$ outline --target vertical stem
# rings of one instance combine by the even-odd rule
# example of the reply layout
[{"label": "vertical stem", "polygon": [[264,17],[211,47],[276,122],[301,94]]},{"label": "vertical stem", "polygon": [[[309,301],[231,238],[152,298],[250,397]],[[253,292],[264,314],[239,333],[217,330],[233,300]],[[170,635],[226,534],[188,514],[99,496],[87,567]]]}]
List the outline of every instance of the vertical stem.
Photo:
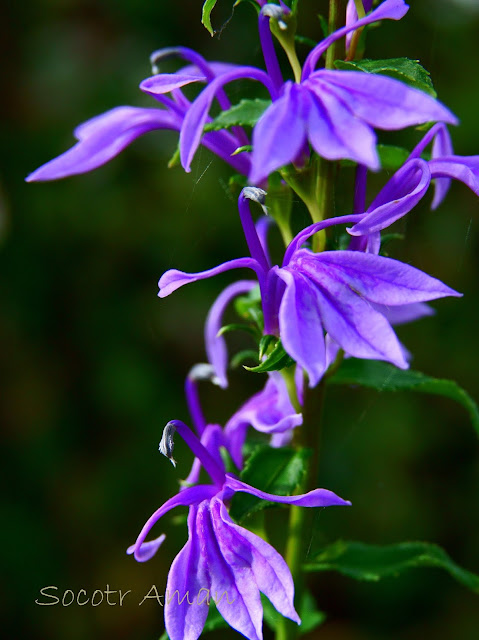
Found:
[{"label": "vertical stem", "polygon": [[[319,470],[321,421],[324,398],[325,385],[323,381],[314,389],[305,388],[303,411],[303,425],[295,431],[295,438],[298,449],[307,448],[311,450],[312,454],[305,477],[298,491],[301,494],[317,488]],[[305,559],[308,542],[310,537],[313,513],[312,509],[292,505],[290,512],[288,535],[285,558],[291,572],[295,586],[295,602],[297,610],[301,604],[305,587],[304,577],[301,566]],[[277,629],[276,640],[293,640],[298,636],[299,627],[289,619],[281,618]]]},{"label": "vertical stem", "polygon": [[[345,4],[344,0],[330,0],[328,27],[330,34],[345,25]],[[340,39],[333,42],[327,50],[326,55],[326,60],[325,69],[334,69],[334,61],[341,58],[344,58],[344,39]]]},{"label": "vertical stem", "polygon": [[[323,379],[315,389],[305,388],[303,410],[303,424],[295,433],[295,444],[298,448],[307,447],[312,449],[312,455],[305,478],[300,489],[302,493],[317,487],[319,467],[319,444],[321,419],[324,397],[325,384]],[[305,557],[306,546],[311,530],[312,510],[293,506],[290,510],[289,530],[286,546],[286,559],[295,584],[295,606],[300,607],[304,591],[304,575],[300,567]],[[318,197],[317,205],[312,212],[313,221],[317,216],[322,220],[330,213],[334,196],[333,183],[333,164],[321,158],[319,160],[317,189]],[[330,0],[329,9],[329,28],[330,34],[345,24],[345,0]],[[287,618],[281,618],[277,629],[276,640],[294,640],[298,635],[299,627]],[[334,60],[344,56],[344,46],[341,41],[336,41],[328,48],[326,56],[326,68],[330,69],[334,68]],[[318,251],[324,250],[325,236],[316,234],[313,238],[313,250]]]}]

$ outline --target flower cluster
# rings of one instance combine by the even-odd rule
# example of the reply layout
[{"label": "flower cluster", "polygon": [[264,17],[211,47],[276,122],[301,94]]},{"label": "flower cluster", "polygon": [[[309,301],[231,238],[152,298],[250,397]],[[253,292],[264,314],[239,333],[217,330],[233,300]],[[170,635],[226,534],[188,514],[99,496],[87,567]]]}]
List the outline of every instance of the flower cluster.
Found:
[{"label": "flower cluster", "polygon": [[[400,20],[409,9],[403,0],[386,0],[371,12],[372,1],[360,3],[349,0],[344,25],[316,45],[300,66],[294,50],[295,13],[282,2],[273,5],[258,0],[258,31],[265,62],[265,69],[207,61],[193,50],[178,46],[153,53],[154,75],[141,83],[140,89],[158,101],[156,108],[118,107],[83,124],[75,130],[77,145],[30,174],[28,181],[52,180],[86,172],[106,163],[139,136],[154,129],[178,130],[181,165],[188,171],[200,143],[242,175],[245,185],[238,198],[239,219],[250,256],[235,258],[197,274],[170,269],[159,279],[159,297],[168,296],[181,286],[231,270],[250,269],[255,279],[233,281],[218,297],[206,318],[205,339],[208,364],[194,367],[186,379],[186,399],[196,434],[182,422],[174,419],[166,425],[159,450],[173,462],[173,435],[176,431],[193,452],[194,463],[180,490],[152,515],[129,551],[139,563],[151,559],[165,538],[145,541],[158,519],[176,506],[188,506],[188,540],[170,568],[167,591],[184,595],[205,589],[233,597],[235,606],[220,600],[216,606],[227,623],[251,640],[262,638],[262,592],[282,615],[300,624],[295,608],[293,579],[285,560],[267,541],[236,523],[228,513],[235,494],[243,492],[269,502],[306,507],[320,507],[351,504],[330,491],[314,488],[299,495],[288,496],[266,493],[241,480],[248,428],[267,435],[273,449],[293,443],[296,430],[302,429],[305,400],[343,357],[386,361],[403,370],[409,366],[410,354],[399,340],[393,327],[434,313],[426,302],[448,296],[461,296],[446,284],[410,265],[385,256],[381,249],[381,232],[412,211],[434,183],[433,209],[444,200],[452,179],[462,181],[479,196],[479,157],[455,156],[447,126],[458,122],[454,115],[432,95],[392,77],[355,68],[317,68],[325,52],[344,40],[348,60],[353,60],[360,32],[381,20]],[[225,309],[237,298],[246,304],[246,321],[259,349],[257,370],[267,373],[266,386],[244,402],[223,427],[206,422],[198,398],[198,380],[209,379],[222,388],[228,387],[228,354],[222,325]],[[368,206],[367,202],[367,174],[381,169],[376,130],[394,130],[431,123],[427,131]],[[339,160],[357,165],[351,210],[333,218],[319,205],[320,167]],[[270,96],[254,122],[233,121],[224,126],[209,113],[215,100],[221,112],[234,113],[225,88],[229,83],[246,79],[261,84]],[[207,606],[193,606],[183,598],[179,603],[170,598],[165,608],[165,627],[171,640],[197,640],[208,616]],[[278,189],[296,193],[310,211],[313,222],[293,237],[288,214],[277,214],[274,192]],[[282,263],[272,263],[266,233],[274,217],[286,239]],[[288,54],[294,78],[285,80],[276,55],[273,33]],[[188,64],[175,73],[159,73],[159,62],[174,55]],[[273,216],[252,220],[251,201]],[[182,88],[198,84],[196,99],[188,100]],[[237,469],[227,473],[223,455],[225,450]],[[334,227],[342,239],[336,246],[327,231]],[[202,468],[212,482],[199,484]]]}]

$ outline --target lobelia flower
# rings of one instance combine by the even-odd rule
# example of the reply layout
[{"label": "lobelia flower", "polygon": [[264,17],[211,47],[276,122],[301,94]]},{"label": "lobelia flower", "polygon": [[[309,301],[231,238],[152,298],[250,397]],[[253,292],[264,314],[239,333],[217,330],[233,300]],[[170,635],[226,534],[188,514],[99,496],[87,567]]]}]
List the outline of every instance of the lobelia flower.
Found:
[{"label": "lobelia flower", "polygon": [[[367,209],[365,205],[366,179],[366,171],[364,167],[357,173],[354,211],[365,211],[366,215],[348,231],[354,238],[349,248],[378,253],[380,242],[380,231],[386,228],[412,210],[425,195],[432,181],[435,180],[435,192],[431,208],[436,209],[446,196],[452,178],[461,181],[479,196],[479,156],[457,156],[453,154],[452,144],[446,126],[439,122],[428,132],[413,150],[408,159],[379,192]],[[431,158],[428,162],[419,156],[431,142],[433,143]]]},{"label": "lobelia flower", "polygon": [[399,341],[386,317],[374,305],[392,307],[432,300],[443,297],[461,295],[438,280],[413,267],[389,258],[359,251],[325,251],[319,254],[301,247],[315,232],[333,225],[359,223],[366,214],[356,214],[332,218],[309,226],[296,236],[286,250],[282,266],[271,266],[258,238],[246,200],[264,198],[264,191],[254,188],[245,188],[240,195],[238,203],[240,216],[251,257],[232,260],[206,271],[190,274],[173,269],[166,272],[159,280],[159,297],[165,297],[183,285],[233,269],[248,268],[256,272],[260,287],[264,319],[264,333],[280,336],[285,350],[308,373],[310,386],[316,385],[326,370],[327,364],[324,330],[347,353],[358,358],[386,360],[401,368],[409,367]]},{"label": "lobelia flower", "polygon": [[293,604],[294,586],[288,566],[279,553],[264,540],[235,523],[228,514],[227,507],[235,492],[244,492],[272,502],[309,507],[351,505],[330,491],[323,489],[316,489],[306,494],[288,497],[272,495],[251,487],[224,471],[224,466],[215,460],[184,423],[175,419],[166,425],[159,450],[171,460],[173,448],[173,434],[176,430],[200,461],[213,483],[186,488],[163,504],[147,521],[134,544],[127,550],[140,562],[148,560],[155,554],[164,539],[163,535],[155,540],[144,542],[150,530],[161,517],[176,506],[189,506],[188,525],[188,540],[173,562],[168,575],[165,608],[165,626],[170,640],[196,640],[202,632],[208,613],[209,596],[213,597],[219,611],[229,625],[251,640],[261,640],[263,611],[259,592],[265,594],[279,613],[301,624]]},{"label": "lobelia flower", "polygon": [[[161,50],[152,54],[152,63],[154,67],[160,58],[176,55],[190,61],[191,65],[182,69],[176,74],[162,74],[162,91],[153,95],[163,108],[143,108],[127,106],[120,106],[87,121],[76,128],[74,134],[78,141],[74,147],[40,167],[26,178],[28,182],[53,180],[87,172],[97,168],[111,160],[138,137],[152,130],[167,129],[180,131],[186,113],[191,104],[181,91],[181,87],[196,82],[207,82],[232,69],[233,65],[213,62],[209,63],[201,56],[186,46]],[[204,146],[227,162],[238,172],[246,175],[250,168],[248,153],[232,156],[237,147],[250,142],[242,131],[235,129],[233,133],[222,131],[208,132],[201,141]],[[223,110],[229,108],[230,104],[226,96],[220,93],[218,99]]]},{"label": "lobelia flower", "polygon": [[301,82],[283,81],[272,43],[270,29],[265,29],[270,13],[267,4],[260,11],[260,36],[268,75],[252,67],[239,67],[216,78],[200,93],[187,112],[180,132],[180,156],[183,167],[189,172],[192,159],[201,140],[212,101],[225,84],[243,78],[253,79],[263,83],[269,92],[273,101],[260,118],[253,130],[253,146],[249,184],[261,183],[275,170],[292,162],[299,161],[308,151],[308,141],[319,155],[330,160],[348,158],[375,170],[380,168],[373,128],[392,130],[431,121],[442,121],[454,124],[458,121],[451,112],[432,97],[397,80],[385,76],[357,71],[329,70],[314,70],[320,57],[334,41],[363,26],[382,19],[399,20],[409,9],[403,0],[386,0],[369,15],[331,34],[311,51],[303,66]]}]

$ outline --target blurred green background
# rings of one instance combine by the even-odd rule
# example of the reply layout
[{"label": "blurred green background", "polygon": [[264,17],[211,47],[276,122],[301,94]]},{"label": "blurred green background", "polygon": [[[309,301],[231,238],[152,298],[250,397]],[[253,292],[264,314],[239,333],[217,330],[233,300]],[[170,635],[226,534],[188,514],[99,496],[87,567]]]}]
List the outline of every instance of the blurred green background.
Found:
[{"label": "blurred green background", "polygon": [[[40,0],[19,3],[7,0],[1,5],[2,91],[0,214],[2,401],[4,495],[2,536],[4,637],[49,639],[158,638],[163,630],[162,609],[154,601],[138,604],[154,584],[162,594],[169,565],[187,537],[183,519],[167,517],[157,531],[169,534],[155,560],[139,565],[124,553],[152,511],[177,490],[177,479],[185,476],[192,457],[178,442],[178,472],[156,451],[163,425],[171,418],[188,419],[182,389],[185,374],[193,363],[205,360],[201,326],[212,300],[234,274],[199,283],[161,301],[156,297],[158,277],[169,267],[196,271],[246,253],[235,204],[226,184],[231,171],[206,151],[198,153],[191,174],[165,166],[176,145],[176,134],[151,132],[97,172],[49,184],[24,184],[24,176],[74,143],[71,132],[76,124],[120,104],[154,106],[136,87],[150,72],[147,56],[156,48],[183,43],[200,51],[207,58],[262,65],[253,10],[242,4],[219,37],[211,38],[200,23],[201,1],[172,2],[145,0]],[[459,564],[479,573],[478,443],[462,407],[436,397],[337,389],[329,394],[324,429],[320,484],[353,501],[352,509],[319,511],[312,543],[316,547],[340,537],[374,543],[429,539],[443,546]],[[477,198],[462,185],[454,184],[444,205],[433,214],[423,205],[400,224],[408,240],[391,248],[392,254],[438,277],[465,294],[464,299],[439,301],[437,316],[399,330],[400,337],[414,354],[413,367],[429,374],[454,379],[479,399],[479,380],[477,375],[479,290]],[[438,570],[420,570],[376,585],[356,583],[330,573],[319,576],[313,583],[319,606],[328,613],[328,622],[311,636],[332,640],[448,638],[476,639],[479,627],[478,599]],[[419,59],[431,72],[440,97],[461,119],[462,126],[452,133],[457,154],[479,154],[478,2],[418,0],[406,18],[370,32],[367,54],[377,58],[406,56]],[[234,372],[228,392],[203,386],[202,397],[209,421],[224,422],[244,399],[264,382],[251,374]],[[66,589],[105,590],[107,583],[112,590],[132,590],[122,606],[37,606],[41,587],[57,585],[60,597]],[[302,33],[318,40],[321,32],[314,14],[325,11],[326,3],[303,0]],[[230,16],[230,0],[219,0],[213,21],[219,26]],[[351,174],[346,173],[338,209],[351,207]],[[370,182],[373,190],[385,181],[384,173]],[[232,85],[231,98],[235,102],[243,87]],[[412,131],[405,137],[411,145],[419,136]],[[235,633],[216,632],[216,637],[236,637]]]}]

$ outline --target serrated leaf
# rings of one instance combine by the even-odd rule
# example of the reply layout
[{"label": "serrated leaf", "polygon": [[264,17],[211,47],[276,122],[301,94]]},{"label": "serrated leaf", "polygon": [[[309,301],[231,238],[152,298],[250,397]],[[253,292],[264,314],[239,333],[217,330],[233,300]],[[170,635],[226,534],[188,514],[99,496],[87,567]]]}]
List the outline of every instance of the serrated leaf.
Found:
[{"label": "serrated leaf", "polygon": [[395,171],[401,167],[405,163],[411,153],[406,148],[390,145],[377,144],[377,149],[382,169]]},{"label": "serrated leaf", "polygon": [[260,373],[273,371],[277,371],[294,364],[294,360],[286,353],[279,338],[274,348],[261,363],[253,367],[249,367],[245,366],[244,368],[251,372]]},{"label": "serrated leaf", "polygon": [[383,60],[374,60],[366,59],[358,61],[335,61],[336,68],[343,70],[358,70],[370,73],[385,75],[397,79],[434,97],[438,96],[434,89],[429,73],[417,60],[413,60],[406,58],[394,58]]},{"label": "serrated leaf", "polygon": [[[242,481],[266,492],[283,496],[292,494],[302,481],[306,468],[307,460],[310,454],[310,450],[304,449],[297,451],[286,447],[275,449],[267,445],[256,448],[246,462],[240,477]],[[230,513],[231,517],[238,522],[242,521],[249,515],[269,506],[278,506],[277,504],[268,502],[246,493],[236,493],[233,498]]]},{"label": "serrated leaf", "polygon": [[407,542],[382,546],[372,545],[356,542],[337,541],[323,550],[313,561],[309,562],[303,567],[305,571],[322,571],[333,570],[358,580],[373,581],[378,581],[383,578],[397,576],[402,572],[411,568],[428,567],[435,567],[443,569],[459,582],[479,594],[479,576],[472,573],[458,566],[441,547],[434,544],[422,542]]},{"label": "serrated leaf", "polygon": [[214,35],[214,31],[211,24],[211,12],[216,4],[217,0],[206,0],[203,5],[202,12],[202,23],[208,31],[212,37]]},{"label": "serrated leaf", "polygon": [[468,411],[473,426],[479,436],[479,408],[469,394],[453,381],[434,378],[412,370],[401,370],[388,363],[378,361],[349,358],[344,360],[334,375],[327,382],[334,384],[350,384],[373,388],[380,391],[396,391],[407,390],[428,393],[449,398],[459,403]]},{"label": "serrated leaf", "polygon": [[212,122],[205,124],[204,131],[214,131],[237,126],[254,126],[266,110],[271,104],[271,100],[255,99],[242,99],[239,103],[233,106],[229,109],[220,113]]}]

